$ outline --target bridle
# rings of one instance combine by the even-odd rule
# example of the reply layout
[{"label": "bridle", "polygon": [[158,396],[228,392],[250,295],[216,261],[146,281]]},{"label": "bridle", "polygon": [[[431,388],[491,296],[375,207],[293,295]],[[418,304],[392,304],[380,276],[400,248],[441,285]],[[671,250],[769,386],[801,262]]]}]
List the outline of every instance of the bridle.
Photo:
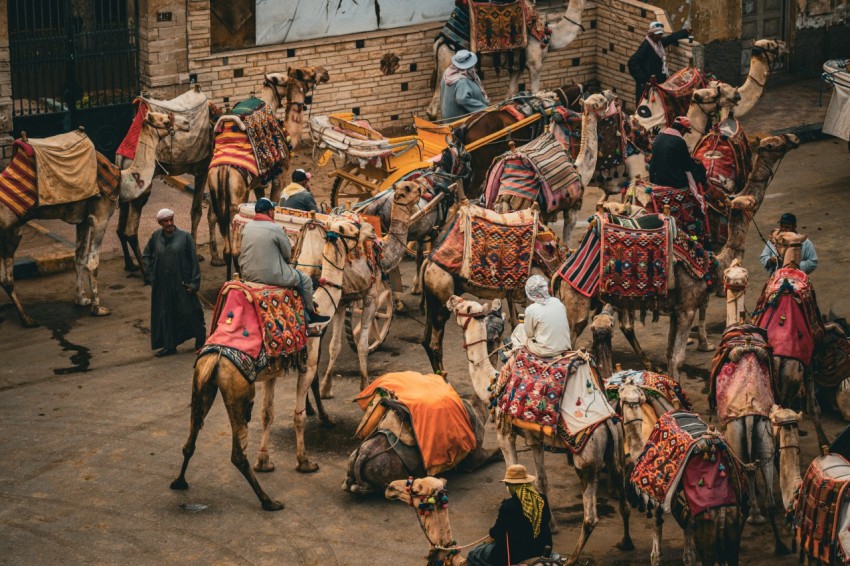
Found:
[{"label": "bridle", "polygon": [[779,48],[768,49],[754,46],[751,50],[758,55],[764,55],[768,65],[768,76],[763,85],[754,78],[749,79],[764,90],[766,84],[770,79],[776,63],[781,55]]}]

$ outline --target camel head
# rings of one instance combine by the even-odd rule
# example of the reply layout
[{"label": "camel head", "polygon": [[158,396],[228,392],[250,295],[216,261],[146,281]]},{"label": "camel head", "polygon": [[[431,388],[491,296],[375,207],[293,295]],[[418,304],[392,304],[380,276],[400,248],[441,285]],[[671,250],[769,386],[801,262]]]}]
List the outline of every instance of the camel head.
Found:
[{"label": "camel head", "polygon": [[617,216],[625,216],[629,217],[634,216],[642,216],[646,214],[645,209],[641,206],[629,203],[621,203],[610,201],[605,201],[601,203],[602,209],[604,211]]},{"label": "camel head", "polygon": [[421,499],[427,502],[428,498],[442,496],[446,490],[447,480],[430,476],[425,478],[402,480],[397,480],[388,484],[385,491],[385,498],[389,500],[398,500],[415,507]]},{"label": "camel head", "polygon": [[697,104],[700,109],[707,114],[719,109],[734,107],[741,99],[738,89],[726,83],[718,81],[711,81],[708,87],[701,89],[696,89],[692,95],[692,103]]},{"label": "camel head", "polygon": [[145,125],[152,127],[156,131],[160,138],[162,138],[173,133],[175,125],[174,122],[174,115],[170,113],[169,114],[151,111],[149,110],[146,114],[144,120]]},{"label": "camel head", "polygon": [[769,65],[780,55],[788,54],[789,52],[784,41],[771,39],[761,39],[754,42],[751,51],[752,55],[764,59]]},{"label": "camel head", "polygon": [[[619,399],[625,413],[627,408],[632,411],[636,411],[635,416],[640,418],[641,414],[641,405],[647,402],[646,395],[642,388],[635,384],[632,378],[627,378],[619,388],[618,393]],[[626,421],[631,420],[629,417],[624,417]]]},{"label": "camel head", "polygon": [[791,433],[798,438],[798,426],[803,417],[803,413],[780,407],[779,405],[773,405],[770,411],[769,416],[771,424],[774,428],[774,437],[777,438],[780,426],[785,433]]},{"label": "camel head", "polygon": [[612,337],[616,319],[613,307],[610,303],[605,305],[602,311],[592,319],[591,330],[594,342],[601,341],[610,342]]},{"label": "camel head", "polygon": [[762,139],[758,139],[758,146],[757,150],[758,154],[776,154],[783,155],[789,151],[798,148],[801,143],[799,137],[794,134],[787,133],[781,135],[773,136],[769,136]]},{"label": "camel head", "polygon": [[604,118],[606,114],[611,101],[603,94],[593,94],[586,98],[582,103],[584,113],[592,113],[599,119]]},{"label": "camel head", "polygon": [[730,209],[748,212],[755,211],[757,208],[757,202],[755,197],[751,195],[741,195],[730,200]]},{"label": "camel head", "polygon": [[423,185],[417,181],[403,181],[397,182],[394,187],[393,205],[410,207],[419,203],[423,190]]},{"label": "camel head", "polygon": [[727,289],[738,290],[746,289],[748,282],[748,270],[742,266],[739,258],[735,258],[730,265],[724,272],[724,284]]},{"label": "camel head", "polygon": [[329,82],[329,73],[325,68],[316,66],[317,67],[310,67],[288,68],[287,73],[289,79],[300,82],[308,87],[312,87],[318,84]]},{"label": "camel head", "polygon": [[447,302],[447,307],[449,311],[455,314],[456,321],[465,331],[470,324],[471,319],[475,319],[482,324],[486,333],[487,351],[491,353],[500,340],[504,330],[504,319],[501,312],[501,299],[496,299],[488,305],[465,299],[456,295],[452,295]]},{"label": "camel head", "polygon": [[769,238],[773,244],[782,260],[782,267],[786,267],[791,266],[798,267],[801,261],[802,253],[802,245],[807,239],[806,235],[793,232],[781,232],[775,229],[771,234]]}]

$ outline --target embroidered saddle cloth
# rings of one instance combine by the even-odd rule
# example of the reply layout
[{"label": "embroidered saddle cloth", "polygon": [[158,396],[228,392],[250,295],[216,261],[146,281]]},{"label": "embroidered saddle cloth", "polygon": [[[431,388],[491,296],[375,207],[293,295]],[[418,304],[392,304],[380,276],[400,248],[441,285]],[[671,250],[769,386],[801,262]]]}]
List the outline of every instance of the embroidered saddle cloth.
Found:
[{"label": "embroidered saddle cloth", "polygon": [[38,206],[63,204],[81,201],[98,195],[100,191],[97,184],[97,160],[94,145],[88,136],[78,130],[42,139],[30,138],[28,142],[34,153],[38,196]]},{"label": "embroidered saddle cloth", "polygon": [[[622,112],[619,101],[613,99],[607,109],[604,117],[598,120],[597,127],[598,144],[596,170],[610,170],[624,164],[627,140],[624,125],[626,119]],[[556,138],[569,153],[573,161],[577,159],[580,147],[582,114],[578,112],[562,107],[557,107],[558,115],[553,121],[550,130]]]},{"label": "embroidered saddle cloth", "polygon": [[723,189],[727,193],[733,195],[739,193],[744,187],[753,167],[753,158],[750,146],[740,122],[734,118],[730,118],[714,126],[711,131],[700,140],[693,152],[693,156],[704,165],[708,182]]},{"label": "embroidered saddle cloth", "polygon": [[848,508],[850,477],[850,462],[838,454],[829,454],[815,459],[808,468],[796,499],[794,522],[797,540],[800,544],[801,552],[825,564],[850,564],[850,514]]},{"label": "embroidered saddle cloth", "polygon": [[633,504],[638,497],[653,506],[661,506],[665,512],[670,512],[670,505],[679,488],[684,490],[690,513],[694,515],[711,508],[736,503],[746,492],[742,468],[726,446],[720,434],[709,432],[707,425],[695,413],[671,411],[660,416],[645,444],[643,451],[637,459],[627,489]]},{"label": "embroidered saddle cloth", "polygon": [[816,343],[823,339],[823,323],[817,303],[814,289],[805,273],[793,268],[781,268],[775,272],[767,282],[760,296],[753,315],[753,323],[767,331],[774,355],[797,359],[806,366],[810,364]]},{"label": "embroidered saddle cloth", "polygon": [[727,327],[713,360],[709,382],[709,405],[711,410],[716,410],[721,422],[725,424],[732,420],[749,415],[768,416],[776,395],[776,384],[772,364],[772,349],[767,339],[767,333],[759,327],[748,324],[736,324]]},{"label": "embroidered saddle cloth", "polygon": [[815,382],[822,387],[836,387],[844,380],[850,377],[850,340],[836,323],[825,324],[823,346],[816,355],[816,365]]},{"label": "embroidered saddle cloth", "polygon": [[707,83],[707,77],[698,69],[694,67],[685,67],[672,75],[662,83],[651,83],[638,103],[638,107],[645,105],[650,101],[654,101],[654,97],[659,96],[664,109],[667,126],[671,125],[676,116],[686,115],[694,90],[704,88]]},{"label": "embroidered saddle cloth", "polygon": [[662,227],[651,229],[634,228],[607,221],[602,218],[601,229],[601,280],[600,291],[603,297],[622,299],[654,299],[666,297],[668,285],[670,238],[670,222],[664,217]]},{"label": "embroidered saddle cloth", "polygon": [[455,217],[430,256],[433,261],[451,273],[465,279],[479,287],[495,289],[515,289],[523,287],[529,275],[534,252],[538,223],[538,213],[529,209],[502,214],[473,205],[460,207]]},{"label": "embroidered saddle cloth", "polygon": [[628,191],[633,191],[637,201],[649,212],[662,214],[666,206],[670,206],[670,214],[676,221],[678,228],[692,235],[702,236],[707,233],[706,213],[703,200],[700,195],[695,195],[691,188],[678,188],[656,185],[644,180],[639,180]]},{"label": "embroidered saddle cloth", "polygon": [[[376,396],[386,398],[390,397],[403,405],[409,412],[414,433],[428,474],[433,475],[455,466],[470,452],[476,449],[476,437],[470,417],[460,397],[451,385],[437,375],[409,371],[385,374],[374,381],[354,398],[361,409],[367,411]],[[358,435],[364,438],[384,419],[380,413],[386,413],[386,407],[373,416],[370,409],[366,416],[368,420],[358,430]],[[367,422],[375,420],[374,427]]]}]

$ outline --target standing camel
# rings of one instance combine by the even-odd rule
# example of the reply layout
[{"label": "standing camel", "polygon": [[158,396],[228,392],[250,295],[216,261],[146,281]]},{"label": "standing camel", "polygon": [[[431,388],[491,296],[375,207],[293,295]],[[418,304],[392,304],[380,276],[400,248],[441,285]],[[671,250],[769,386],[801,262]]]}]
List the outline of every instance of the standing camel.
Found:
[{"label": "standing camel", "polygon": [[[526,67],[529,72],[531,93],[537,93],[540,89],[540,77],[545,58],[549,51],[558,51],[564,49],[573,42],[584,29],[581,23],[586,0],[570,0],[564,16],[558,21],[552,24],[546,24],[551,30],[548,45],[542,45],[538,39],[530,34],[525,52]],[[434,44],[436,70],[433,76],[434,92],[426,113],[430,120],[436,120],[440,112],[440,85],[445,71],[451,64],[451,60],[457,49],[453,46],[448,44],[442,36],[438,36]],[[511,70],[507,97],[511,97],[518,92],[519,82],[523,69]],[[480,57],[482,65],[492,66],[492,56],[484,55]]]},{"label": "standing camel", "polygon": [[[240,204],[247,202],[251,189],[261,196],[265,189],[259,183],[259,179],[238,168],[230,166],[216,166],[209,169],[208,181],[211,203],[208,213],[211,235],[210,246],[211,264],[217,266],[226,265],[228,279],[232,270],[232,250],[230,236],[230,223]],[[286,117],[284,124],[293,144],[293,149],[300,140],[304,126],[303,111],[307,93],[310,89],[329,80],[328,72],[323,67],[291,68],[286,74],[274,73],[265,75],[261,93],[258,98],[264,101],[274,114],[283,105]],[[272,184],[270,196],[272,202],[278,202],[282,189],[279,176]],[[216,239],[212,237],[216,224],[224,241],[223,260],[219,255]],[[284,165],[282,175],[286,175],[289,165],[288,160]]]},{"label": "standing camel", "polygon": [[[100,249],[108,222],[118,205],[119,199],[123,202],[137,198],[143,189],[145,181],[152,172],[135,164],[128,169],[120,172],[102,155],[97,154],[98,182],[99,194],[81,201],[55,205],[37,206],[21,218],[7,206],[0,205],[0,282],[12,301],[24,326],[33,327],[37,324],[25,311],[15,291],[13,274],[15,253],[22,237],[21,233],[23,224],[33,219],[58,219],[76,226],[75,266],[76,270],[76,294],[75,303],[80,306],[88,306],[93,316],[104,316],[110,314],[110,310],[101,305],[97,285],[97,276]],[[143,122],[140,138],[148,140],[149,147],[145,146],[144,151],[152,153],[158,140],[173,130],[174,124],[168,115],[148,111]],[[29,159],[34,176],[37,163]],[[78,133],[63,136],[85,135]]]},{"label": "standing camel", "polygon": [[[141,195],[134,200],[120,203],[117,232],[122,248],[126,271],[133,272],[141,269],[144,282],[149,283],[149,275],[144,271],[138,239],[138,231],[141,213],[150,196],[153,178],[162,175],[174,176],[188,174],[193,175],[195,188],[191,209],[191,232],[193,241],[197,241],[197,230],[202,214],[202,206],[213,145],[208,98],[196,84],[193,89],[174,99],[166,101],[144,98],[140,103],[157,112],[170,112],[188,121],[189,127],[184,131],[177,130],[173,135],[161,140],[153,153],[145,151],[140,137],[135,146],[135,159],[117,153],[115,163],[121,169],[126,169],[135,161],[145,171],[154,166],[154,174]],[[133,262],[130,253],[131,249],[137,263]],[[204,260],[199,253],[198,260]]]},{"label": "standing camel", "polygon": [[[572,462],[581,483],[584,515],[581,534],[567,564],[575,564],[598,521],[596,496],[599,476],[604,467],[610,475],[610,488],[614,496],[618,497],[624,531],[622,540],[615,545],[621,550],[630,550],[634,548],[629,532],[629,509],[624,495],[625,483],[623,449],[623,429],[619,421],[609,418],[596,427],[580,452],[573,455]],[[498,373],[489,360],[486,343],[487,331],[478,314],[486,310],[480,304],[453,295],[448,302],[448,309],[454,313],[458,324],[463,329],[464,343],[469,364],[469,371],[476,394],[483,399],[489,399],[490,393],[484,385],[498,379]],[[517,464],[516,438],[519,434],[532,449],[537,477],[537,486],[541,493],[548,494],[548,483],[544,462],[543,443],[554,444],[554,439],[538,432],[530,431],[513,426],[507,433],[497,428],[497,437],[507,467]],[[551,524],[555,530],[554,517]]]},{"label": "standing camel", "polygon": [[[247,480],[266,511],[283,510],[283,503],[271,499],[260,486],[254,472],[270,472],[275,469],[269,454],[269,437],[274,418],[274,396],[276,379],[285,375],[285,371],[275,371],[269,366],[257,375],[256,382],[262,382],[264,387],[262,414],[262,432],[257,461],[252,470],[247,458],[248,428],[254,402],[255,386],[244,378],[241,372],[227,357],[212,353],[200,357],[196,362],[193,381],[189,437],[183,449],[183,462],[179,475],[171,484],[171,488],[177,490],[189,489],[185,476],[190,459],[194,453],[198,434],[218,392],[221,391],[232,427],[232,446],[231,461]],[[342,265],[347,254],[343,238],[356,238],[360,228],[348,220],[334,219],[325,229],[328,235],[323,246],[321,271],[324,282],[316,291],[314,299],[320,311],[333,315],[342,296],[343,272],[338,266]],[[294,421],[296,436],[296,471],[303,473],[316,472],[319,466],[308,458],[304,440],[307,394],[317,370],[321,337],[310,337],[307,344],[307,371],[299,371],[296,386]]]},{"label": "standing camel", "polygon": [[[799,146],[799,138],[792,134],[764,138],[759,144],[758,155],[746,187],[730,206],[729,239],[715,258],[717,262],[717,270],[721,272],[731,265],[732,260],[742,256],[750,219],[755,215],[782,158],[790,150]],[[680,375],[685,356],[685,348],[690,328],[696,313],[707,297],[708,289],[707,283],[702,279],[697,280],[682,266],[677,261],[673,267],[676,287],[668,293],[668,305],[671,313],[667,353],[668,374],[677,381],[681,382]],[[591,310],[591,299],[579,293],[570,285],[555,277],[554,282],[555,291],[567,308],[573,340],[577,338],[588,324]],[[623,313],[629,313],[629,309],[613,302],[621,320],[621,328],[646,367],[651,367],[651,363],[640,347],[632,329],[623,327]]]},{"label": "standing camel", "polygon": [[[803,483],[800,470],[800,458],[799,423],[803,417],[802,412],[796,412],[790,409],[774,405],[771,410],[769,417],[773,430],[773,435],[777,442],[775,452],[778,456],[779,482],[781,496],[786,518],[793,518],[796,508],[797,497]],[[792,536],[792,552],[796,552],[796,539]]]},{"label": "standing camel", "polygon": [[761,39],[754,42],[751,50],[750,65],[747,77],[743,85],[738,88],[741,98],[740,102],[733,108],[721,110],[721,122],[727,118],[730,113],[739,118],[748,113],[755,105],[761,97],[775,65],[780,57],[788,53],[786,45],[783,41],[771,39]]}]

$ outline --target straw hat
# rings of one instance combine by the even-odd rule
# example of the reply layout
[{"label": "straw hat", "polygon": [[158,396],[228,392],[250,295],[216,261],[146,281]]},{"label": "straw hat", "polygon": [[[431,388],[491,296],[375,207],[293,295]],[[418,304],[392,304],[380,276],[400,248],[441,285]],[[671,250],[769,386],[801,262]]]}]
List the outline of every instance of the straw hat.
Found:
[{"label": "straw hat", "polygon": [[521,465],[512,465],[507,468],[505,477],[502,482],[510,484],[520,484],[531,483],[535,481],[536,476],[528,474],[525,466]]}]

